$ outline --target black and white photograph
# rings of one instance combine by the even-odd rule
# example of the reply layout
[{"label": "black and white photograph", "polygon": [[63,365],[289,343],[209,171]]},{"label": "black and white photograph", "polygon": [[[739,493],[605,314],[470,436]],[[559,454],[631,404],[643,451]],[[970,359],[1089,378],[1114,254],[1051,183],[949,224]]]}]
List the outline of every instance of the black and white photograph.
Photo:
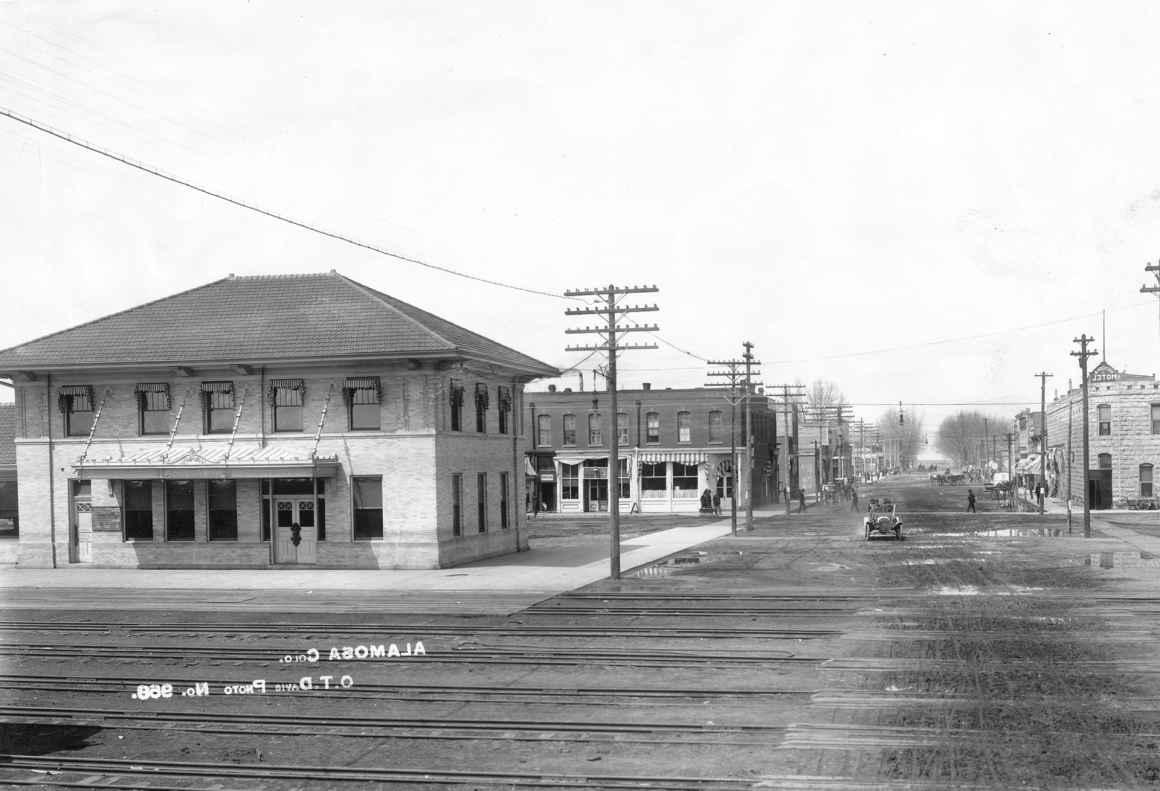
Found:
[{"label": "black and white photograph", "polygon": [[1160,270],[1160,6],[1142,2],[546,2],[0,0],[0,788],[267,791],[390,789],[638,791],[1160,788]]}]

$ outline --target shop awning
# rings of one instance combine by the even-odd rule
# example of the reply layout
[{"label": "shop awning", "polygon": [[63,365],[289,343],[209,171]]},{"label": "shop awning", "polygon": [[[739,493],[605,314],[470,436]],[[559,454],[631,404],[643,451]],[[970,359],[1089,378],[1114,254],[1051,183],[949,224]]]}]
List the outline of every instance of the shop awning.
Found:
[{"label": "shop awning", "polygon": [[[581,454],[558,453],[555,457],[555,461],[561,464],[572,465],[580,464],[588,460],[600,460],[608,458],[608,453],[606,452],[592,452]],[[620,458],[626,458],[628,455],[628,451],[621,451]]]},{"label": "shop awning", "polygon": [[1032,454],[1026,458],[1018,461],[1015,466],[1015,472],[1019,474],[1027,474],[1039,472],[1040,460],[1039,454]]},{"label": "shop awning", "polygon": [[101,458],[91,457],[73,466],[79,477],[118,479],[221,479],[301,477],[334,477],[339,471],[338,455],[313,458],[309,454],[297,453],[282,448],[234,447],[219,446],[208,448],[183,447],[151,450],[129,456]]},{"label": "shop awning", "polygon": [[525,476],[535,478],[537,474],[535,467],[532,465],[531,460],[525,457]]},{"label": "shop awning", "polygon": [[699,464],[709,461],[709,454],[703,451],[685,450],[642,450],[637,452],[636,458],[638,462],[647,463],[677,462],[684,464]]}]

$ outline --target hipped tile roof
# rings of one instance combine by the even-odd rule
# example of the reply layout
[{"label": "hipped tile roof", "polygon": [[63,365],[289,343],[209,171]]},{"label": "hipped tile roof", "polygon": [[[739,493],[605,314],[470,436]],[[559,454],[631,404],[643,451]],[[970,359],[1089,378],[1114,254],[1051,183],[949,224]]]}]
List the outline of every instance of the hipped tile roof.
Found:
[{"label": "hipped tile roof", "polygon": [[185,365],[214,362],[246,364],[296,360],[337,360],[354,357],[436,357],[493,362],[537,377],[558,375],[558,369],[332,271],[326,274],[229,277],[0,351],[0,374],[49,369],[137,365]]}]

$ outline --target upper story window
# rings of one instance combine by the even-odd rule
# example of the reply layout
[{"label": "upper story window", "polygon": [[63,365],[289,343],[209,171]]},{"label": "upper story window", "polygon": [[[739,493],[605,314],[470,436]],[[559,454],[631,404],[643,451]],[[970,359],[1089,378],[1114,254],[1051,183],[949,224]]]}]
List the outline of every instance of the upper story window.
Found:
[{"label": "upper story window", "polygon": [[64,416],[65,430],[66,436],[88,436],[92,429],[94,414],[92,386],[86,385],[67,385],[60,388],[59,403],[60,410]]},{"label": "upper story window", "polygon": [[451,431],[462,431],[462,418],[465,389],[461,382],[451,379],[449,387],[449,399],[451,426]]},{"label": "upper story window", "polygon": [[573,414],[564,414],[562,417],[562,444],[565,446],[576,446],[576,416]]},{"label": "upper story window", "polygon": [[231,431],[233,426],[235,405],[233,383],[226,381],[201,382],[204,410],[204,423],[205,433],[227,433]]},{"label": "upper story window", "polygon": [[[708,427],[709,443],[723,442],[723,425],[722,412],[715,410],[709,412],[708,419]],[[759,431],[763,437],[764,421],[759,420],[758,425]]]},{"label": "upper story window", "polygon": [[497,386],[498,418],[498,430],[500,434],[508,434],[510,427],[510,419],[513,401],[511,388],[506,386]]},{"label": "upper story window", "polygon": [[303,408],[304,384],[302,379],[272,379],[270,383],[270,395],[273,407],[274,432],[301,432],[303,428]]},{"label": "upper story window", "polygon": [[618,445],[622,447],[626,447],[630,444],[629,433],[629,417],[627,413],[618,413],[617,418],[617,429]]},{"label": "upper story window", "polygon": [[537,446],[542,447],[550,447],[552,443],[551,436],[551,414],[541,414],[537,416]]},{"label": "upper story window", "polygon": [[660,442],[660,420],[659,413],[655,412],[650,412],[646,414],[646,443],[651,444],[656,444]]},{"label": "upper story window", "polygon": [[687,443],[691,442],[691,421],[689,412],[682,411],[677,414],[678,443]]},{"label": "upper story window", "polygon": [[603,444],[602,431],[602,422],[600,413],[593,413],[588,416],[588,446],[599,446]]},{"label": "upper story window", "polygon": [[1160,404],[1152,404],[1150,408],[1151,412],[1150,416],[1151,418],[1151,434],[1160,434]]},{"label": "upper story window", "polygon": [[1110,435],[1111,431],[1111,406],[1108,404],[1101,404],[1097,406],[1098,435]]},{"label": "upper story window", "polygon": [[137,398],[139,431],[140,435],[165,434],[169,432],[170,428],[169,414],[171,406],[169,387],[168,383],[138,383],[135,387],[135,393]]},{"label": "upper story window", "polygon": [[487,410],[489,406],[489,394],[487,385],[483,383],[476,383],[475,388],[476,431],[480,433],[486,433],[487,427]]},{"label": "upper story window", "polygon": [[381,379],[377,376],[346,377],[344,392],[348,406],[350,430],[377,430],[381,428]]},{"label": "upper story window", "polygon": [[1102,453],[1098,455],[1098,469],[1111,469],[1112,465],[1112,454]]},{"label": "upper story window", "polygon": [[1153,494],[1153,465],[1149,463],[1144,463],[1139,466],[1140,487],[1140,497],[1151,497]]}]

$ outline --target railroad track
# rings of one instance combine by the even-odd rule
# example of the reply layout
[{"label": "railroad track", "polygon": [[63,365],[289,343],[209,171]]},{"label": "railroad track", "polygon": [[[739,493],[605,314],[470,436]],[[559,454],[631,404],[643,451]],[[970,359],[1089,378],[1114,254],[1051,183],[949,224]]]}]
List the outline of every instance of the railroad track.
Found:
[{"label": "railroad track", "polygon": [[340,768],[267,764],[249,764],[103,759],[72,756],[47,757],[11,754],[0,767],[0,781],[12,786],[50,785],[55,788],[91,788],[101,786],[147,791],[175,787],[174,782],[181,782],[180,788],[197,791],[223,788],[222,780],[247,780],[278,781],[309,783],[309,787],[330,788],[351,784],[389,784],[393,788],[405,785],[416,787],[481,786],[527,789],[596,788],[611,791],[650,789],[657,791],[729,791],[752,788],[753,780],[718,777],[682,777],[586,774],[547,774],[539,772],[504,772],[454,771],[432,768]]},{"label": "railroad track", "polygon": [[213,712],[168,710],[132,711],[61,706],[0,706],[0,722],[25,724],[177,731],[223,734],[255,734],[277,736],[305,736],[376,737],[537,741],[569,735],[580,741],[606,740],[669,744],[678,741],[683,744],[770,745],[785,732],[785,727],[756,725],[707,725],[702,723],[519,719],[473,719],[358,716],[353,717],[299,714]]},{"label": "railroad track", "polygon": [[[441,685],[396,683],[384,684],[359,682],[355,687],[341,691],[342,696],[420,702],[468,702],[555,703],[623,706],[626,699],[643,699],[660,702],[676,701],[683,702],[730,699],[747,700],[786,700],[791,698],[810,699],[814,691],[725,688],[652,688],[646,689],[614,687],[564,688],[540,687],[501,687],[445,684]],[[119,694],[133,691],[142,683],[138,677],[19,675],[0,675],[0,689],[31,690],[72,693]],[[199,678],[166,678],[176,688],[191,687],[198,683],[209,683],[212,688],[252,683],[252,679]]]},{"label": "railroad track", "polygon": [[[580,648],[533,646],[505,646],[501,647],[456,647],[449,651],[431,651],[420,657],[375,660],[371,659],[339,660],[351,665],[393,662],[559,665],[628,665],[636,667],[666,667],[759,665],[769,663],[821,663],[826,658],[798,656],[790,651],[772,650],[757,652],[702,652],[673,649],[668,651],[639,651],[612,648],[598,651]],[[235,646],[114,646],[83,644],[32,644],[0,643],[0,656],[58,658],[62,655],[92,659],[162,660],[166,659],[187,661],[193,657],[206,658],[218,662],[254,662],[277,665],[285,669],[323,666],[321,662],[312,664],[281,664],[280,659],[285,655],[297,655],[302,647],[272,646],[259,648]]]},{"label": "railroad track", "polygon": [[[841,633],[834,630],[816,629],[776,629],[756,627],[656,627],[644,628],[609,626],[553,626],[532,624],[504,625],[365,624],[339,625],[332,623],[294,624],[248,623],[211,624],[172,622],[152,622],[144,624],[114,623],[0,620],[0,631],[71,632],[93,632],[107,634],[115,631],[128,633],[233,634],[291,636],[341,635],[346,636],[360,635],[380,638],[384,634],[411,635],[426,639],[430,636],[454,636],[485,634],[493,636],[611,638],[634,637],[656,639],[745,639],[753,637],[804,639],[829,637]],[[816,610],[802,615],[817,616]]]}]

